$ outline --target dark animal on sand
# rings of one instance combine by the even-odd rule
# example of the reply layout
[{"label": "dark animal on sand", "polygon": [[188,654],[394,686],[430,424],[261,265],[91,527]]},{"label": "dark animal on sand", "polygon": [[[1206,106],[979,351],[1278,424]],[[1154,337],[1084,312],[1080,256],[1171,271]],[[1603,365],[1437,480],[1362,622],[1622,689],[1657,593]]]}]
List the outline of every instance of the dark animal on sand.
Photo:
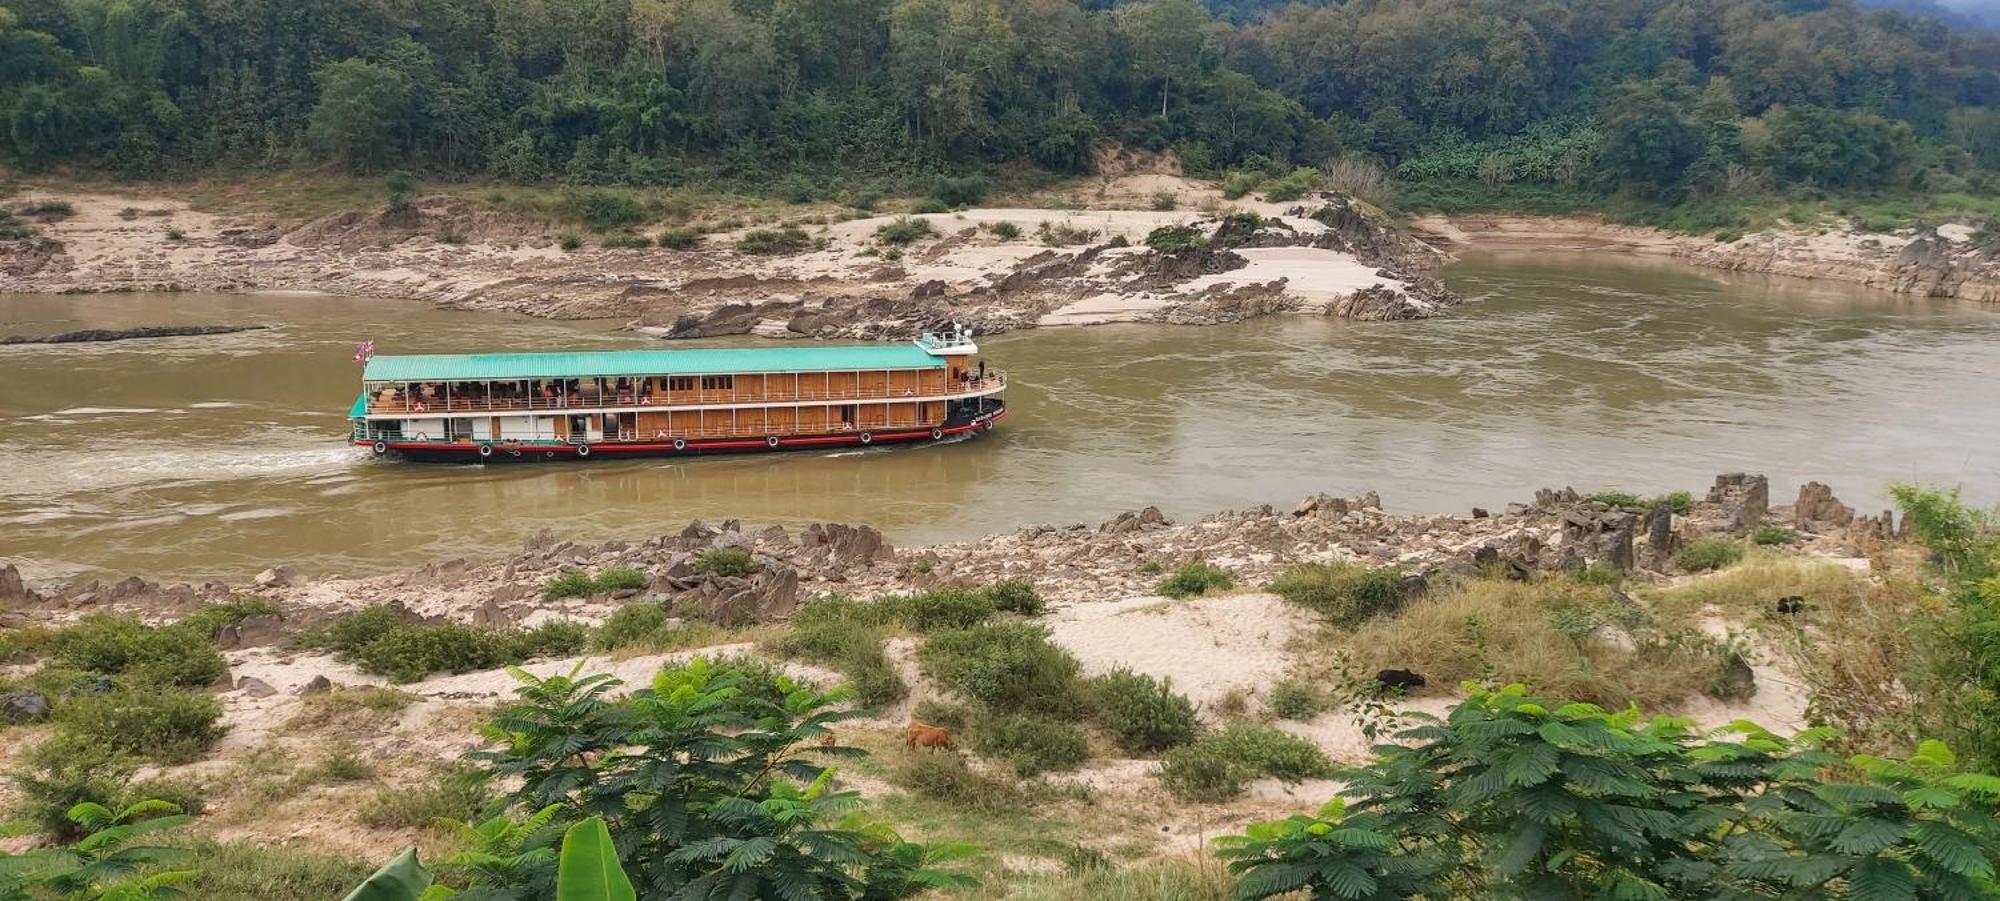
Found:
[{"label": "dark animal on sand", "polygon": [[1406,691],[1424,687],[1426,683],[1425,677],[1413,671],[1401,669],[1383,669],[1376,674],[1376,682],[1385,689],[1398,689]]},{"label": "dark animal on sand", "polygon": [[1775,608],[1777,613],[1785,615],[1794,615],[1802,612],[1805,606],[1805,599],[1800,596],[1789,596],[1779,599],[1776,603]]}]

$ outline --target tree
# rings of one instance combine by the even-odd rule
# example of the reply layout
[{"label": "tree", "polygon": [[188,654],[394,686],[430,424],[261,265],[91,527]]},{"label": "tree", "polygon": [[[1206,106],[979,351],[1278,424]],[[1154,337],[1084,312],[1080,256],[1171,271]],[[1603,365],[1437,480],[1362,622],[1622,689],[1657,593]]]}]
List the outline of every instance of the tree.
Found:
[{"label": "tree", "polygon": [[1117,31],[1132,48],[1136,74],[1147,81],[1159,81],[1160,117],[1168,116],[1169,98],[1176,78],[1186,85],[1194,81],[1213,50],[1209,30],[1213,22],[1197,0],[1143,0],[1137,3],[1121,4],[1116,11]]},{"label": "tree", "polygon": [[1607,176],[1617,181],[1643,185],[1656,190],[1675,184],[1687,166],[1699,155],[1701,148],[1693,132],[1683,120],[1677,108],[1663,96],[1657,86],[1651,83],[1627,84],[1608,101],[1601,116],[1602,146],[1600,152],[1600,163]]},{"label": "tree", "polygon": [[399,154],[411,105],[409,85],[403,75],[387,67],[357,59],[347,59],[320,67],[313,74],[313,81],[320,94],[311,114],[309,138],[324,157],[358,170],[376,168]]}]

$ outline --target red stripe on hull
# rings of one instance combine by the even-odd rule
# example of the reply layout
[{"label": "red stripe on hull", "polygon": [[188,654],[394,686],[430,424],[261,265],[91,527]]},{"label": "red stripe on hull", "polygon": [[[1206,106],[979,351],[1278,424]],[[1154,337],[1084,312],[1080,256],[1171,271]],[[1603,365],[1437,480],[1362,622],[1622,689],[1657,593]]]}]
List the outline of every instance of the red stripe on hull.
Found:
[{"label": "red stripe on hull", "polygon": [[[621,444],[592,444],[587,458],[573,445],[537,445],[511,448],[492,443],[493,453],[485,458],[479,455],[480,444],[445,444],[430,442],[385,442],[387,449],[413,460],[463,462],[527,462],[554,459],[593,459],[601,457],[628,457],[652,455],[695,455],[719,452],[783,451],[835,445],[862,445],[860,432],[779,438],[775,447],[764,440],[718,439],[687,442],[684,449],[676,450],[671,443]],[[1007,415],[1004,407],[990,416],[970,423],[941,429],[944,438],[988,429]],[[872,444],[898,443],[930,439],[930,430],[871,433]],[[352,441],[355,446],[371,447],[374,442]]]}]

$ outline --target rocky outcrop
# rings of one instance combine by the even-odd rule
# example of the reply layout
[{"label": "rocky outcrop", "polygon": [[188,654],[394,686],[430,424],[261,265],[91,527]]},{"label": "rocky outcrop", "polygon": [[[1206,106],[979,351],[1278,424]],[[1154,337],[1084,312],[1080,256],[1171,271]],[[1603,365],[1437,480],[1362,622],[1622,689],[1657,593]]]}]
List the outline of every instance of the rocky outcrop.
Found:
[{"label": "rocky outcrop", "polygon": [[1829,486],[1818,482],[1809,482],[1802,486],[1792,511],[1794,527],[1802,531],[1813,532],[1823,532],[1846,528],[1854,522],[1855,516],[1854,510],[1838,500]]},{"label": "rocky outcrop", "polygon": [[1099,529],[1100,534],[1112,535],[1133,533],[1167,526],[1172,524],[1156,506],[1149,506],[1139,511],[1122,513],[1101,525]]},{"label": "rocky outcrop", "polygon": [[690,580],[692,584],[675,597],[673,604],[675,609],[716,624],[731,627],[769,621],[789,616],[798,605],[800,577],[796,569],[774,561],[762,561],[752,573],[746,576],[731,576],[700,574]]},{"label": "rocky outcrop", "polygon": [[1766,476],[1740,473],[1718,475],[1706,498],[1707,502],[1718,509],[1721,530],[1732,532],[1754,527],[1762,522],[1769,509],[1769,489]]},{"label": "rocky outcrop", "polygon": [[1328,306],[1326,315],[1353,321],[1397,321],[1429,318],[1438,314],[1444,306],[1436,300],[1410,291],[1393,289],[1379,284],[1346,295]]},{"label": "rocky outcrop", "polygon": [[1565,512],[1562,517],[1563,564],[1565,568],[1586,565],[1600,565],[1622,571],[1634,568],[1637,559],[1634,552],[1639,516],[1628,511],[1605,508],[1575,507]]},{"label": "rocky outcrop", "polygon": [[16,566],[12,564],[0,565],[0,603],[15,603],[32,602],[38,598],[28,590],[20,573]]},{"label": "rocky outcrop", "polygon": [[894,550],[873,527],[832,523],[824,524],[815,523],[806,527],[799,536],[798,545],[809,554],[822,556],[835,565],[866,564],[893,556]]}]

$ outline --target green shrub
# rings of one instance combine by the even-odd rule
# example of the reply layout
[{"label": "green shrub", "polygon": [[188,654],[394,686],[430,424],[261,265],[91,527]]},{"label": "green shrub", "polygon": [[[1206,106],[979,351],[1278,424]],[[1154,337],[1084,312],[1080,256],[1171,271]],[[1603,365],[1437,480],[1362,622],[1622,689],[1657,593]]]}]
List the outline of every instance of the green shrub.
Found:
[{"label": "green shrub", "polygon": [[914,722],[940,727],[962,734],[966,732],[972,723],[972,713],[966,706],[928,698],[915,704],[911,717]]},{"label": "green shrub", "polygon": [[871,188],[865,188],[855,192],[849,203],[850,207],[864,212],[871,211],[880,203],[883,195],[879,189]]},{"label": "green shrub", "polygon": [[1373,617],[1395,611],[1402,604],[1401,574],[1392,568],[1372,570],[1345,562],[1328,564],[1305,564],[1290,569],[1271,584],[1270,590],[1291,603],[1318,613],[1336,626],[1351,627]]},{"label": "green shrub", "polygon": [[562,573],[545,584],[542,594],[544,599],[552,601],[557,599],[587,597],[596,590],[596,581],[588,574],[579,570],[570,570]]},{"label": "green shrub", "polygon": [[1048,629],[1026,622],[1006,621],[935,633],[923,644],[917,657],[924,672],[946,688],[999,712],[1034,712],[1057,716],[1071,716],[1084,709],[1078,676],[1080,665],[1072,655],[1048,641]]},{"label": "green shrub", "polygon": [[1001,611],[1030,616],[1040,615],[1046,608],[1046,601],[1039,592],[1032,581],[1024,578],[1015,578],[998,581],[986,589],[994,607]]},{"label": "green shrub", "polygon": [[1637,494],[1623,491],[1601,491],[1586,496],[1586,500],[1616,508],[1642,508],[1647,506],[1645,500]]},{"label": "green shrub", "polygon": [[581,222],[592,231],[603,232],[631,225],[640,221],[644,217],[638,203],[626,194],[603,191],[577,191],[566,194],[560,207],[564,214]]},{"label": "green shrub", "polygon": [[1153,229],[1146,238],[1146,244],[1156,252],[1171,254],[1203,249],[1206,245],[1202,232],[1195,227],[1183,225],[1169,225]]},{"label": "green shrub", "polygon": [[644,643],[667,627],[667,612],[663,605],[651,602],[639,602],[626,605],[613,612],[599,628],[593,637],[592,646],[599,650],[613,650]]},{"label": "green shrub", "polygon": [[1229,571],[1209,564],[1203,561],[1189,561],[1172,575],[1158,583],[1156,590],[1162,596],[1178,599],[1203,595],[1211,592],[1230,588],[1233,584],[1233,576]]},{"label": "green shrub", "polygon": [[340,616],[314,627],[302,631],[295,636],[294,643],[302,647],[350,654],[402,625],[401,616],[396,609],[386,605],[376,605],[353,613]]},{"label": "green shrub", "polygon": [[918,217],[902,216],[877,228],[874,236],[878,242],[894,245],[906,245],[923,238],[935,236],[937,232],[928,219]]},{"label": "green shrub", "polygon": [[976,732],[975,748],[982,754],[1011,761],[1017,774],[1026,777],[1050,771],[1072,770],[1089,758],[1088,742],[1083,730],[1075,724],[1038,716],[1019,714],[1004,714],[982,723]]},{"label": "green shrub", "polygon": [[1155,753],[1193,741],[1199,729],[1194,706],[1187,696],[1172,692],[1171,681],[1133,672],[1121,667],[1090,680],[1090,704],[1099,723],[1122,748],[1135,753]]},{"label": "green shrub", "polygon": [[531,628],[512,630],[500,630],[500,634],[507,643],[507,663],[513,663],[537,657],[559,657],[575,655],[588,648],[592,635],[590,627],[574,621],[562,620],[546,622]]},{"label": "green shrub", "polygon": [[1300,679],[1282,679],[1272,684],[1268,696],[1267,705],[1273,716],[1287,720],[1305,721],[1313,719],[1324,709],[1325,695],[1317,686]]},{"label": "green shrub", "polygon": [[473,771],[454,771],[441,777],[412,786],[386,787],[377,792],[373,799],[361,807],[358,818],[363,825],[378,829],[421,829],[435,826],[440,819],[475,820],[489,800],[485,786]]},{"label": "green shrub", "polygon": [[678,250],[685,250],[692,249],[700,245],[704,236],[699,230],[688,227],[677,227],[666,229],[660,232],[656,239],[659,246],[663,248]]},{"label": "green shrub", "polygon": [[737,240],[736,249],[740,252],[748,254],[767,255],[798,253],[812,245],[811,238],[801,229],[795,226],[784,226],[776,229],[757,229],[747,232]]},{"label": "green shrub", "polygon": [[1244,197],[1257,189],[1264,179],[1262,173],[1239,171],[1225,175],[1221,191],[1224,199],[1235,200]]},{"label": "green shrub", "polygon": [[929,196],[945,206],[953,208],[975,205],[983,199],[990,189],[990,184],[983,175],[973,174],[960,177],[942,177],[936,181]]},{"label": "green shrub", "polygon": [[1269,777],[1292,783],[1330,775],[1334,767],[1313,742],[1272,728],[1237,724],[1169,752],[1162,761],[1161,782],[1174,795],[1188,801],[1216,803],[1236,798],[1253,778]]},{"label": "green shrub", "polygon": [[959,588],[937,588],[911,595],[884,599],[877,602],[890,604],[898,610],[901,619],[913,630],[926,633],[949,629],[967,629],[991,619],[996,611],[995,600],[989,593]]},{"label": "green shrub", "polygon": [[207,687],[227,672],[227,663],[209,641],[208,617],[191,624],[151,627],[133,618],[107,614],[93,614],[56,634],[51,643],[54,662],[60,667],[114,676],[127,676],[141,682],[190,687]]},{"label": "green shrub", "polygon": [[572,232],[562,232],[557,235],[557,244],[561,250],[568,252],[575,251],[582,247],[582,237]]},{"label": "green shrub", "polygon": [[1286,202],[1299,199],[1309,193],[1320,189],[1322,185],[1322,176],[1317,170],[1301,167],[1281,178],[1267,183],[1264,187],[1265,199],[1270,202]]},{"label": "green shrub", "polygon": [[1757,526],[1752,535],[1754,543],[1761,546],[1780,546],[1792,543],[1796,537],[1796,533],[1791,528],[1777,524],[1768,523]]},{"label": "green shrub", "polygon": [[267,598],[251,596],[237,596],[224,601],[205,604],[193,613],[177,621],[175,625],[211,638],[224,627],[239,624],[250,617],[260,615],[282,616],[283,608],[277,603]]},{"label": "green shrub", "polygon": [[207,838],[195,838],[186,845],[194,856],[189,868],[200,872],[188,886],[191,896],[214,901],[256,901],[280,898],[340,898],[369,875],[373,868],[335,854],[256,841],[219,843]]},{"label": "green shrub", "polygon": [[1690,542],[1677,552],[1674,559],[1676,565],[1681,569],[1692,572],[1719,570],[1740,561],[1744,554],[1744,546],[1733,539],[1722,537],[1707,537]]},{"label": "green shrub", "polygon": [[653,240],[648,236],[634,232],[625,231],[608,234],[601,241],[602,246],[608,249],[647,249],[653,247]]},{"label": "green shrub", "polygon": [[630,567],[609,567],[599,573],[595,581],[596,589],[601,592],[625,590],[640,590],[646,588],[649,580],[643,571]]},{"label": "green shrub", "polygon": [[695,571],[718,576],[745,576],[755,569],[753,557],[749,550],[739,547],[713,548],[703,552],[694,563]]},{"label": "green shrub", "polygon": [[1695,504],[1695,499],[1692,493],[1687,491],[1673,491],[1653,499],[1652,505],[1661,505],[1666,507],[1675,514],[1685,516],[1692,512]]},{"label": "green shrub", "polygon": [[1624,580],[1624,573],[1612,566],[1593,562],[1577,568],[1568,574],[1571,579],[1581,584],[1612,587],[1621,584]]},{"label": "green shrub", "polygon": [[992,813],[1016,810],[1022,807],[1025,799],[1019,786],[1004,778],[974,770],[963,755],[919,750],[898,755],[888,775],[890,783],[916,796],[950,805],[953,809],[982,813]]},{"label": "green shrub", "polygon": [[1151,209],[1155,211],[1170,211],[1175,209],[1178,204],[1176,196],[1172,191],[1163,191],[1154,192],[1150,199]]},{"label": "green shrub", "polygon": [[924,198],[913,205],[911,212],[920,215],[928,215],[948,213],[952,211],[952,206],[934,198]]},{"label": "green shrub", "polygon": [[795,611],[789,632],[764,643],[772,653],[801,658],[835,668],[846,676],[858,705],[869,707],[896,702],[907,695],[907,687],[882,649],[887,633],[886,618],[894,614],[886,604],[864,603],[841,597],[829,597],[812,600]]},{"label": "green shrub", "polygon": [[1004,241],[1010,241],[1020,237],[1021,229],[1014,223],[1010,221],[998,221],[986,224],[984,228],[996,237]]},{"label": "green shrub", "polygon": [[56,706],[54,717],[59,732],[54,742],[65,747],[99,749],[125,753],[169,763],[185,763],[196,758],[227,730],[217,724],[222,712],[219,702],[207,691],[150,686],[116,687],[109,691],[73,694]]},{"label": "green shrub", "polygon": [[586,649],[591,638],[588,628],[573,622],[552,622],[530,629],[489,629],[450,623],[398,624],[346,653],[362,670],[401,682],[417,681],[437,672],[457,673],[498,668],[541,656],[568,656]]}]

